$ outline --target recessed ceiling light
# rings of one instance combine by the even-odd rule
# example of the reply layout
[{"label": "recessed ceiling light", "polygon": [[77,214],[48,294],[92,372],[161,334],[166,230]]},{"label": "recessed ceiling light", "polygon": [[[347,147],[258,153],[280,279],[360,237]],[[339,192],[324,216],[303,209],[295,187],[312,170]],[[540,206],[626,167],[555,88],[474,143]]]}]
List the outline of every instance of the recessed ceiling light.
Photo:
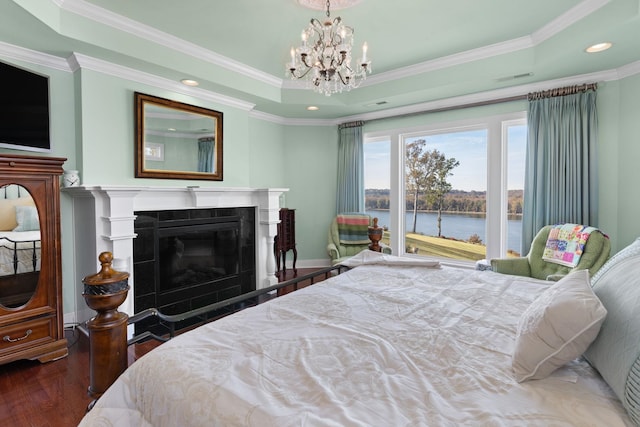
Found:
[{"label": "recessed ceiling light", "polygon": [[182,83],[185,85],[190,86],[194,86],[194,87],[199,85],[199,82],[195,80],[191,79],[182,79],[181,82]]},{"label": "recessed ceiling light", "polygon": [[585,49],[586,52],[590,53],[594,53],[603,51],[608,49],[612,47],[612,43],[608,42],[601,42],[603,43],[598,43],[590,46]]},{"label": "recessed ceiling light", "polygon": [[311,105],[307,107],[307,110],[312,111],[320,110],[319,109],[319,107]]}]

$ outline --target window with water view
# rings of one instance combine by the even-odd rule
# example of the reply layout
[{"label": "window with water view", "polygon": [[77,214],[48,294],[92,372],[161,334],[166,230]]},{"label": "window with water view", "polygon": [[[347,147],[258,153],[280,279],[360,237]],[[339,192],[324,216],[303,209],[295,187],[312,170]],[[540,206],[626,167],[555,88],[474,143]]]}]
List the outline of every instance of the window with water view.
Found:
[{"label": "window with water view", "polygon": [[[379,219],[379,224],[386,229],[384,242],[392,245],[395,254],[401,253],[469,261],[506,256],[519,256],[521,252],[521,219],[523,204],[526,127],[525,118],[509,119],[500,117],[474,124],[426,129],[404,134],[398,133],[383,137],[365,137],[365,204],[367,213]],[[405,229],[403,234],[395,236],[394,231]]]}]

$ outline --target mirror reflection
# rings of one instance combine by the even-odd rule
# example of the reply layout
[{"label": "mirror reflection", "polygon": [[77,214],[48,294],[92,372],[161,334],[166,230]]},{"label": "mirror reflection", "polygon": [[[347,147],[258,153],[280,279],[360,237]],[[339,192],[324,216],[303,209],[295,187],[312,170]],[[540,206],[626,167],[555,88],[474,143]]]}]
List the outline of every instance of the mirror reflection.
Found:
[{"label": "mirror reflection", "polygon": [[136,158],[136,177],[194,179],[222,180],[222,113],[190,105],[142,94],[136,93],[137,129]]},{"label": "mirror reflection", "polygon": [[41,259],[41,246],[40,223],[37,209],[32,197],[25,187],[15,184],[0,186],[0,305],[9,308],[15,308],[25,305],[34,294],[39,278]]}]

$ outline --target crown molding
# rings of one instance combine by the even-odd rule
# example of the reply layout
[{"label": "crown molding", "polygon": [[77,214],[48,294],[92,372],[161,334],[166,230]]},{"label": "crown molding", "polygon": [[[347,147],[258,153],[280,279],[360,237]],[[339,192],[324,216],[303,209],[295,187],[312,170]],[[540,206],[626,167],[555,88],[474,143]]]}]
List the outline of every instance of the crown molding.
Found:
[{"label": "crown molding", "polygon": [[199,88],[186,86],[181,83],[138,70],[122,66],[98,59],[77,53],[73,53],[68,59],[70,67],[75,70],[80,69],[87,69],[120,78],[190,96],[200,99],[217,103],[239,109],[245,111],[251,111],[255,106],[255,104]]},{"label": "crown molding", "polygon": [[584,0],[536,31],[531,35],[535,46],[536,45],[550,38],[577,22],[604,6],[613,0]]},{"label": "crown molding", "polygon": [[32,64],[44,66],[66,72],[73,72],[68,63],[62,58],[36,51],[2,42],[0,42],[0,56]]},{"label": "crown molding", "polygon": [[[528,93],[558,87],[603,81],[614,81],[620,78],[620,71],[615,69],[606,71],[586,74],[551,80],[472,94],[448,98],[368,113],[347,116],[339,118],[339,123],[361,120],[368,121],[377,120],[416,114],[446,108],[452,108],[500,99],[522,96]],[[635,67],[636,72],[640,72],[640,60]]]},{"label": "crown molding", "polygon": [[[455,66],[534,47],[582,19],[610,2],[612,0],[584,0],[569,10],[541,28],[526,36],[441,57],[385,72],[374,74],[361,83],[361,87],[375,85]],[[283,87],[287,89],[306,89],[305,85],[298,82],[284,82]]]},{"label": "crown molding", "polygon": [[282,125],[295,126],[335,126],[344,122],[359,120],[369,121],[422,112],[442,108],[448,108],[521,95],[531,92],[562,86],[603,81],[617,81],[640,73],[640,60],[617,68],[595,73],[574,76],[466,95],[373,112],[341,117],[334,119],[306,119],[288,118],[254,110],[254,104],[199,88],[188,87],[172,80],[118,65],[77,53],[72,54],[67,60],[47,54],[2,42],[0,42],[0,56],[55,69],[66,72],[74,72],[81,69],[87,69],[124,79],[236,108],[249,112],[250,117]]},{"label": "crown molding", "polygon": [[[51,0],[62,9],[158,44],[190,55],[278,88],[299,90],[308,89],[303,82],[279,78],[234,60],[141,23],[114,13],[82,0]],[[474,61],[533,47],[572,25],[613,0],[584,0],[578,4],[531,34],[523,37],[470,50],[373,75],[363,82],[361,86],[370,86]]]},{"label": "crown molding", "polygon": [[211,63],[237,73],[278,88],[282,87],[282,79],[229,58],[144,24],[117,14],[82,0],[52,0],[62,9],[88,19],[111,27],[157,44]]},{"label": "crown molding", "polygon": [[612,80],[622,79],[630,76],[635,75],[640,73],[640,60],[621,67],[617,70],[617,78]]},{"label": "crown molding", "polygon": [[340,118],[336,119],[308,119],[288,118],[267,113],[255,110],[252,110],[249,114],[250,117],[261,120],[271,122],[277,124],[291,126],[336,126],[344,121]]},{"label": "crown molding", "polygon": [[360,86],[371,86],[434,71],[468,63],[483,59],[534,47],[531,36],[525,36],[520,38],[494,44],[450,55],[389,71],[373,75],[363,82]]}]

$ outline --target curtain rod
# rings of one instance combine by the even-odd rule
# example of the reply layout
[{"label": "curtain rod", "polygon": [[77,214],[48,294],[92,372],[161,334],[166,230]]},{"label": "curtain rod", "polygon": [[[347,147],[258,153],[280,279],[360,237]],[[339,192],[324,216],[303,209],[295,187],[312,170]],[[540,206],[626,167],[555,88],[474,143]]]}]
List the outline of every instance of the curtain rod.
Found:
[{"label": "curtain rod", "polygon": [[585,92],[589,90],[597,90],[597,83],[590,83],[586,84],[569,86],[542,91],[529,93],[527,97],[529,101],[542,99],[554,97],[570,95],[575,94],[579,92]]},{"label": "curtain rod", "polygon": [[354,127],[358,127],[363,126],[365,122],[363,121],[355,121],[351,122],[346,122],[338,125],[339,129],[342,129]]}]

